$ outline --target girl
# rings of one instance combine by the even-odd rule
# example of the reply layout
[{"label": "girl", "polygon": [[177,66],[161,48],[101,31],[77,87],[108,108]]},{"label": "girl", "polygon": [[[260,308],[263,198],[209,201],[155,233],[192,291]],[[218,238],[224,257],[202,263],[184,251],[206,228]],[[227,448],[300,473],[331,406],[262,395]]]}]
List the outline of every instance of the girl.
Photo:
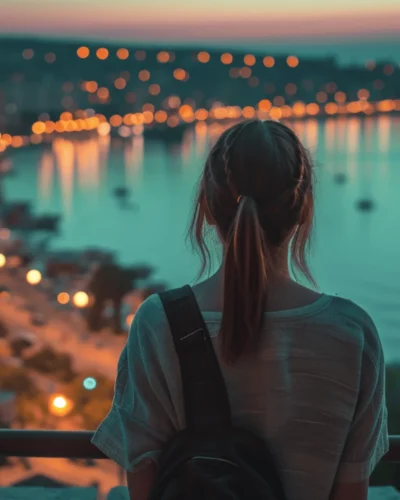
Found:
[{"label": "girl", "polygon": [[[381,343],[373,321],[366,312],[350,300],[319,293],[299,284],[291,278],[288,266],[289,249],[292,263],[313,283],[305,258],[313,219],[313,166],[309,155],[291,129],[276,121],[248,120],[235,125],[223,133],[210,152],[204,168],[191,227],[192,233],[202,253],[204,270],[209,254],[203,236],[206,226],[214,226],[223,246],[223,262],[217,273],[192,288],[211,335],[228,391],[234,423],[252,430],[264,437],[278,458],[287,496],[290,500],[366,500],[369,477],[377,463],[388,450],[387,412],[385,402],[385,366]],[[128,471],[128,486],[132,500],[147,499],[157,471],[157,460],[166,442],[185,425],[179,365],[165,314],[158,296],[153,294],[141,306],[135,317],[127,342],[120,357],[112,409],[95,434],[93,441],[98,448]]]}]

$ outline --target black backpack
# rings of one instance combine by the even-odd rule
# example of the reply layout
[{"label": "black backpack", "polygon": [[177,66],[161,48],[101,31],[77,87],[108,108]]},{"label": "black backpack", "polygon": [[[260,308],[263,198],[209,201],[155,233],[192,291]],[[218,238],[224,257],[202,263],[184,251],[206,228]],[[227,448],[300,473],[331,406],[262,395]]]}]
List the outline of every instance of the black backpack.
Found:
[{"label": "black backpack", "polygon": [[271,452],[262,439],[245,429],[234,427],[231,422],[230,408],[225,385],[209,334],[191,287],[187,285],[181,288],[159,293],[167,316],[180,364],[187,427],[172,438],[161,455],[156,480],[148,500],[287,500],[275,460]]}]

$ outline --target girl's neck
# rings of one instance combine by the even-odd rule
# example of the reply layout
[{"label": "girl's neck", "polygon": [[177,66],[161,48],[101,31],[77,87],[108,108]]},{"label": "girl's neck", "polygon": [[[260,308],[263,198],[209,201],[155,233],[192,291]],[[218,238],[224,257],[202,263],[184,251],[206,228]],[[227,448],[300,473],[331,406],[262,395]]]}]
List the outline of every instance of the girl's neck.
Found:
[{"label": "girl's neck", "polygon": [[[265,305],[265,311],[274,311],[292,309],[313,303],[320,295],[320,293],[299,284],[291,278],[287,268],[283,271],[277,272],[269,276],[267,301]],[[192,287],[201,310],[204,311],[215,311],[219,312],[223,310],[224,280],[224,269],[222,265],[214,275]]]}]

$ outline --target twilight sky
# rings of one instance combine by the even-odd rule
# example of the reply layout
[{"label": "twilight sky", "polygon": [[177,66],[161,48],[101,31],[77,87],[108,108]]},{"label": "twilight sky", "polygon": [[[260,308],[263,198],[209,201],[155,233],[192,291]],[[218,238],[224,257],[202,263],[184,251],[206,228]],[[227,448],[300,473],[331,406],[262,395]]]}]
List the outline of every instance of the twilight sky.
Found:
[{"label": "twilight sky", "polygon": [[343,36],[390,35],[400,31],[400,2],[395,0],[337,0],[324,2],[313,0],[287,0],[283,3],[258,0],[151,0],[147,2],[136,0],[0,0],[0,33],[31,33],[128,39],[165,40],[229,40],[233,38],[246,39],[281,39],[285,37],[316,37]]}]

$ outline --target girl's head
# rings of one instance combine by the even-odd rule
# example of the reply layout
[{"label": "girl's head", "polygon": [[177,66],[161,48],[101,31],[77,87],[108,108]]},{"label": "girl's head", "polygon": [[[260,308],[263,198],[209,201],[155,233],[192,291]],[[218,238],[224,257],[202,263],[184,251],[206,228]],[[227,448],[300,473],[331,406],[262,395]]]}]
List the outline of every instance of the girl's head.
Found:
[{"label": "girl's head", "polygon": [[224,285],[223,314],[220,333],[222,345],[222,357],[226,363],[231,364],[241,355],[253,351],[256,346],[262,323],[269,280],[272,275],[278,275],[283,256],[287,259],[288,244],[291,239],[291,257],[294,264],[310,281],[314,283],[305,259],[305,255],[313,220],[313,165],[308,153],[292,130],[279,122],[255,120],[243,121],[226,130],[219,138],[208,155],[203,172],[190,231],[200,249],[203,258],[202,275],[209,261],[210,255],[204,239],[205,225],[215,225],[224,247]]}]

